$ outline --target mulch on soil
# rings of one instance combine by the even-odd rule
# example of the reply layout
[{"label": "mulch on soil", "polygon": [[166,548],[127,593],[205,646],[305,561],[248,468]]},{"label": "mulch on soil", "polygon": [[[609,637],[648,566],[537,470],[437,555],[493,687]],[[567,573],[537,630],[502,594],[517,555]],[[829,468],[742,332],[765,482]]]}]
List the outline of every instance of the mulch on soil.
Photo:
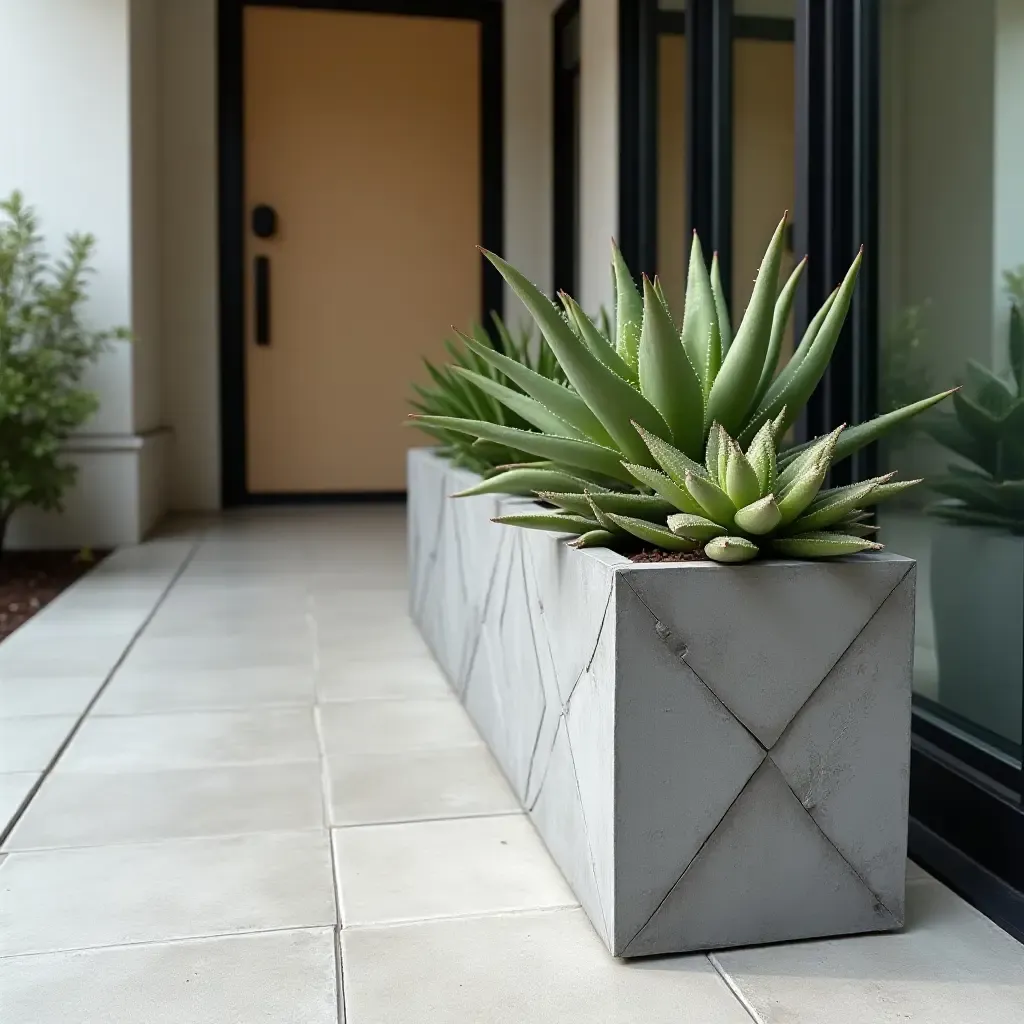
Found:
[{"label": "mulch on soil", "polygon": [[673,552],[654,549],[648,549],[636,553],[630,556],[630,560],[636,563],[673,562],[694,561],[705,561],[706,557],[701,549],[691,552]]},{"label": "mulch on soil", "polygon": [[0,642],[8,636],[97,564],[106,553],[92,553],[87,557],[72,551],[16,551],[0,553]]}]

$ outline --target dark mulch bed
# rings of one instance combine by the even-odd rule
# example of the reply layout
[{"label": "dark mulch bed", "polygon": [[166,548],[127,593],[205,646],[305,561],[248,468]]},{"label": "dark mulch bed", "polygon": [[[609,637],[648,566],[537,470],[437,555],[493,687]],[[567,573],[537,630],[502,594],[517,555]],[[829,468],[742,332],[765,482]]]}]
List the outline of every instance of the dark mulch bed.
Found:
[{"label": "dark mulch bed", "polygon": [[671,562],[694,561],[702,561],[706,559],[702,548],[692,552],[672,552],[654,549],[648,549],[636,553],[630,556],[630,560],[636,563]]},{"label": "dark mulch bed", "polygon": [[106,553],[91,553],[87,555],[71,551],[17,551],[0,553],[0,641],[8,636],[98,563]]}]

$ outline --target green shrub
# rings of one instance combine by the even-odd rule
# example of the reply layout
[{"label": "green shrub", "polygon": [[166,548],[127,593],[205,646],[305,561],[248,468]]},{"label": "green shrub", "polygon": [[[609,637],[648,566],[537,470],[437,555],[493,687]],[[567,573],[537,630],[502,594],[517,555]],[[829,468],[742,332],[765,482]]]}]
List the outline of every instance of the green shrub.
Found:
[{"label": "green shrub", "polygon": [[91,235],[71,234],[63,258],[53,259],[45,252],[37,218],[17,191],[0,203],[0,549],[11,517],[21,507],[34,506],[49,510],[61,508],[62,495],[75,479],[76,467],[61,456],[62,442],[98,408],[97,397],[81,385],[84,372],[113,337],[128,338],[124,330],[94,331],[82,323],[89,263],[95,244]]}]

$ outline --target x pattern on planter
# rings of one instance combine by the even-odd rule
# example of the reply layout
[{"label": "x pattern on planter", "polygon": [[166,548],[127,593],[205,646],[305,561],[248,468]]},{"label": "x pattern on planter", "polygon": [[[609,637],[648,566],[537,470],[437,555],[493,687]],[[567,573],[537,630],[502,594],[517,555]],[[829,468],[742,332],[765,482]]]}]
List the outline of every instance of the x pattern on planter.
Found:
[{"label": "x pattern on planter", "polygon": [[557,536],[496,526],[488,521],[509,501],[488,496],[449,502],[446,497],[473,478],[447,468],[442,488],[416,500],[439,502],[410,514],[410,530],[433,534],[409,538],[414,560],[430,566],[413,584],[414,617],[595,926],[615,953],[626,956],[777,940],[781,921],[792,937],[894,928],[902,923],[911,645],[899,625],[913,608],[913,562],[894,559],[824,565],[751,565],[735,571],[712,566],[635,565],[607,551],[570,552]]}]

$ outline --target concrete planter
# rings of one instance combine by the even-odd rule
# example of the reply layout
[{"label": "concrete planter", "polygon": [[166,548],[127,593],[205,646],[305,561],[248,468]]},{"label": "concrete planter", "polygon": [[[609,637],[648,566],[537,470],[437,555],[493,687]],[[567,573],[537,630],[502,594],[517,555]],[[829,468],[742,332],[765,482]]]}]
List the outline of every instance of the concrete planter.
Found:
[{"label": "concrete planter", "polygon": [[556,535],[496,526],[488,519],[512,499],[484,497],[451,501],[446,496],[475,479],[422,449],[409,455],[409,508],[412,614],[455,690],[495,755],[553,856],[612,953],[624,957],[900,928],[903,922],[915,581],[915,562],[889,555],[827,563],[773,562],[725,568],[707,562],[636,564],[607,550],[575,551]]},{"label": "concrete planter", "polygon": [[1021,642],[1021,624],[1024,620],[1024,537],[986,527],[941,522],[933,527],[931,554],[931,593],[939,667],[939,700],[942,705],[976,724],[1019,745],[1021,741],[1022,694],[1021,680],[1024,669],[1024,649]]}]

